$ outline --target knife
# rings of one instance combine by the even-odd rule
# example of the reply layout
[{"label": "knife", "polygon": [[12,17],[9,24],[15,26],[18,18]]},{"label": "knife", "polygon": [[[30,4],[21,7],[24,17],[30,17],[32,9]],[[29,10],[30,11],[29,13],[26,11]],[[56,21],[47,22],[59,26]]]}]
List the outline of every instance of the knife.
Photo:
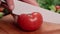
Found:
[{"label": "knife", "polygon": [[43,16],[43,21],[52,23],[59,24],[60,24],[60,14],[56,13],[52,11],[50,11],[46,9],[45,9],[35,6],[32,5],[21,1],[15,0],[14,1],[14,3],[15,7],[13,11],[11,12],[16,15],[20,15],[24,13],[27,14],[34,12],[38,12],[42,14],[41,15]]}]

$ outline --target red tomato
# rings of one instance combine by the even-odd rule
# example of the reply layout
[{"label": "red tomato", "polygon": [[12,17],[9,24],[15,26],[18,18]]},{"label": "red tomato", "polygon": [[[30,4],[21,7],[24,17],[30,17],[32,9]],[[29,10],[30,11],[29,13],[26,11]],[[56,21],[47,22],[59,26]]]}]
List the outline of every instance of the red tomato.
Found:
[{"label": "red tomato", "polygon": [[41,27],[43,20],[42,15],[40,14],[41,13],[35,12],[31,14],[22,14],[18,16],[18,20],[17,21],[20,27],[24,30],[29,31],[33,31],[39,28],[40,27]]},{"label": "red tomato", "polygon": [[60,6],[56,6],[56,10],[59,10],[60,8]]}]

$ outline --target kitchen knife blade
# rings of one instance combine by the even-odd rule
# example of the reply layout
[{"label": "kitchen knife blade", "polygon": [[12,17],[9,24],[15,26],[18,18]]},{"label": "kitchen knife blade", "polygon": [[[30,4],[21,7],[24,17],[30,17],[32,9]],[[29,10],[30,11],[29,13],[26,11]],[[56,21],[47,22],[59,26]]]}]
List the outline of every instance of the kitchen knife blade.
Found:
[{"label": "kitchen knife blade", "polygon": [[14,1],[14,3],[15,7],[13,11],[11,12],[16,15],[24,14],[22,13],[28,14],[33,12],[37,12],[41,13],[43,17],[43,21],[53,23],[60,24],[60,14],[56,13],[52,11],[47,10],[39,7],[35,6],[32,5],[21,1],[15,0]]}]

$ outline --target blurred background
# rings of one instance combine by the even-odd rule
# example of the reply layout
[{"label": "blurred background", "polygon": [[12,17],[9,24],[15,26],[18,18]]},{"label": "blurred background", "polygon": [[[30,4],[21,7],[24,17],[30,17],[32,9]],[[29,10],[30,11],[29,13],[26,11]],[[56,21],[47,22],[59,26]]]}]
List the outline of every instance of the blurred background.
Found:
[{"label": "blurred background", "polygon": [[60,0],[37,0],[37,2],[38,2],[40,7],[47,9],[60,14]]}]

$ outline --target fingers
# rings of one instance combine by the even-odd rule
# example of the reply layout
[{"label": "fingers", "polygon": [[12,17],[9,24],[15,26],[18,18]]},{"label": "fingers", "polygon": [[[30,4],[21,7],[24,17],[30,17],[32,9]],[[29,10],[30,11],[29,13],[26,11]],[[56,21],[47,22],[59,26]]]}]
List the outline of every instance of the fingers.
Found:
[{"label": "fingers", "polygon": [[10,10],[13,10],[14,8],[14,4],[13,0],[6,0],[6,1],[8,5]]},{"label": "fingers", "polygon": [[[13,0],[6,0],[7,3],[10,9],[13,10],[14,8],[14,4]],[[37,0],[23,0],[23,1],[33,5],[38,6],[38,5],[36,1]],[[0,3],[1,3],[1,2],[0,1]]]},{"label": "fingers", "polygon": [[35,6],[39,6],[37,2],[35,1],[37,0],[24,0],[22,1],[26,2]]}]

